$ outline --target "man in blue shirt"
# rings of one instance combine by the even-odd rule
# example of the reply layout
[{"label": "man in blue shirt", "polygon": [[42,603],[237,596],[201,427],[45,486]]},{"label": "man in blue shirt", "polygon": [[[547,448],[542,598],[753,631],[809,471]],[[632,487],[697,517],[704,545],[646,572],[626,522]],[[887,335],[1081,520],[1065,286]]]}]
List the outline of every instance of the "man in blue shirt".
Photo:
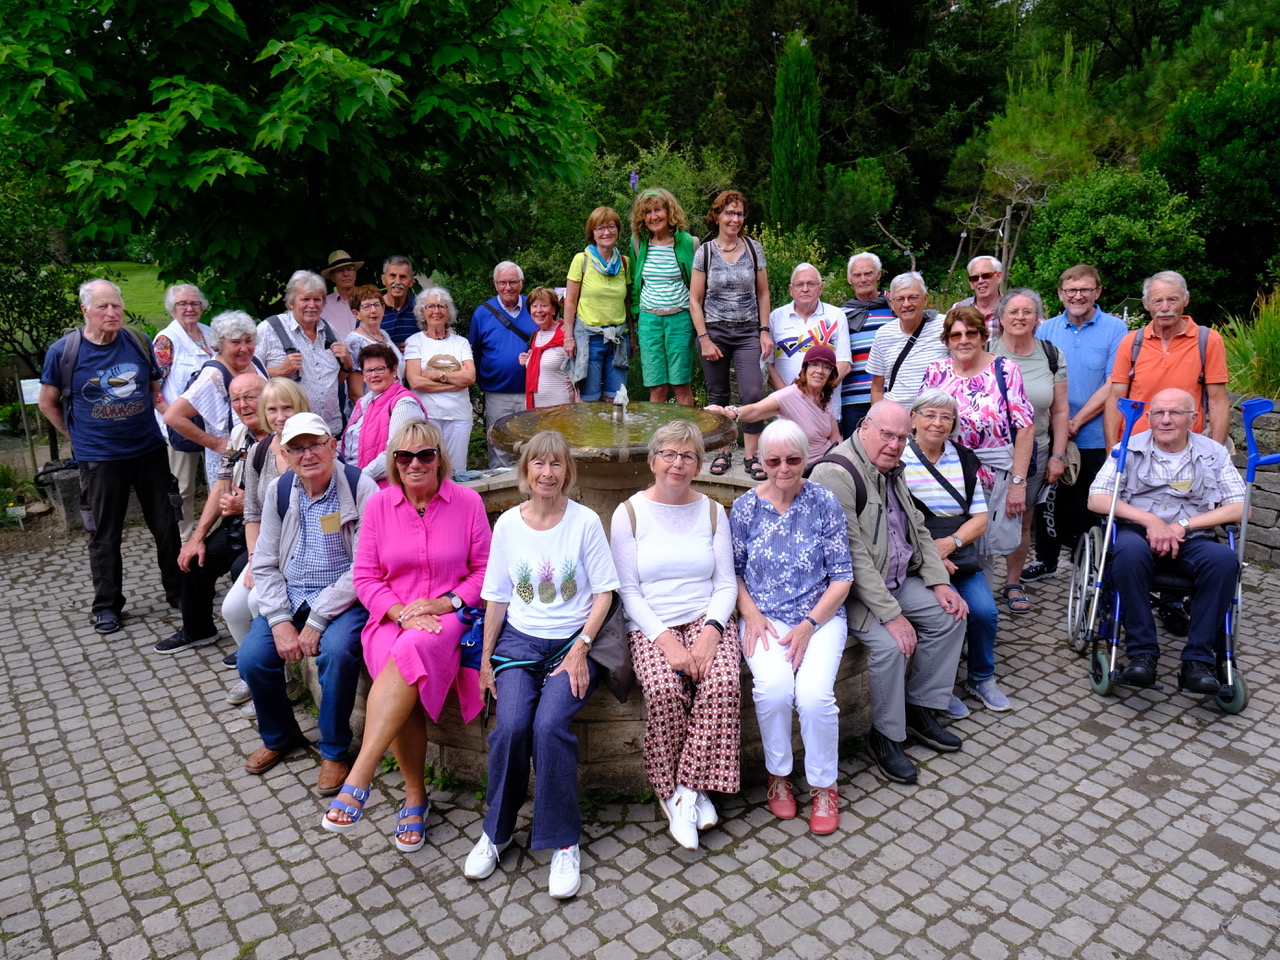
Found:
[{"label": "man in blue shirt", "polygon": [[1074,485],[1068,486],[1060,482],[1050,487],[1047,501],[1037,508],[1035,541],[1038,560],[1025,568],[1022,579],[1026,582],[1055,576],[1062,544],[1073,550],[1080,534],[1096,520],[1087,510],[1088,489],[1107,457],[1102,415],[1110,387],[1108,380],[1119,344],[1128,331],[1122,319],[1103,312],[1097,305],[1101,292],[1100,276],[1094,267],[1080,263],[1061,273],[1058,294],[1065,312],[1042,322],[1036,336],[1057,345],[1065,357],[1068,371],[1069,431],[1080,452],[1081,471]]},{"label": "man in blue shirt", "polygon": [[[472,316],[468,333],[477,372],[477,383],[484,392],[486,435],[495,422],[505,416],[525,409],[525,369],[519,362],[519,355],[526,351],[537,326],[530,315],[523,294],[524,276],[520,266],[510,261],[503,261],[494,268],[493,281],[497,294],[477,307]],[[512,456],[488,443],[488,462],[490,469],[512,465]]]},{"label": "man in blue shirt", "polygon": [[392,255],[383,262],[382,281],[385,290],[384,299],[385,309],[380,327],[403,354],[405,342],[419,330],[414,312],[416,298],[412,292],[413,282],[413,263],[408,257],[401,255]]},{"label": "man in blue shirt", "polygon": [[[155,540],[162,583],[170,606],[179,607],[182,583],[177,565],[180,542],[176,514],[168,493],[172,479],[165,445],[153,411],[160,398],[161,376],[147,338],[123,327],[124,307],[118,286],[97,278],[80,286],[79,296],[86,327],[63,336],[48,349],[42,370],[39,408],[53,426],[70,439],[79,466],[82,498],[90,514],[89,559],[94,591],[91,621],[98,634],[119,632],[124,604],[121,544],[130,488],[135,491],[147,525]],[[75,354],[64,383],[64,356]]]}]

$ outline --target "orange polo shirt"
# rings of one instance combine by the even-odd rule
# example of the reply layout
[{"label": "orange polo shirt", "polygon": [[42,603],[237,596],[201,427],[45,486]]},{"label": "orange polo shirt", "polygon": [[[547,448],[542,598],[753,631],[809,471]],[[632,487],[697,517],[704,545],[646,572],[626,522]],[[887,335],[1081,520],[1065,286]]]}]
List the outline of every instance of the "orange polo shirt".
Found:
[{"label": "orange polo shirt", "polygon": [[[1190,316],[1185,316],[1186,328],[1171,339],[1167,348],[1150,324],[1139,330],[1128,333],[1119,344],[1110,379],[1111,383],[1129,385],[1128,398],[1149,403],[1153,396],[1164,389],[1177,388],[1185,390],[1195,398],[1197,416],[1192,429],[1202,434],[1205,421],[1204,397],[1200,381],[1201,366],[1198,342],[1199,328]],[[1220,335],[1211,328],[1206,345],[1204,366],[1205,384],[1226,384],[1228,379],[1224,345]],[[1144,338],[1130,384],[1131,359],[1135,335]],[[1135,425],[1133,434],[1141,433],[1149,428],[1145,412]]]}]

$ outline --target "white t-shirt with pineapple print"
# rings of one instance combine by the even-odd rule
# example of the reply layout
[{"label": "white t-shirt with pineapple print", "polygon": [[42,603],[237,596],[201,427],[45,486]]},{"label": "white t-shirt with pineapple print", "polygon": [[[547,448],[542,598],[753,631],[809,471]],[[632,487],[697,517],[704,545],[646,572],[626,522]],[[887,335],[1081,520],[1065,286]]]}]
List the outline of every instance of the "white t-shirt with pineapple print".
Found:
[{"label": "white t-shirt with pineapple print", "polygon": [[496,521],[482,592],[483,599],[508,604],[507,619],[514,628],[533,636],[549,639],[569,638],[584,627],[592,604],[592,594],[618,589],[620,583],[600,519],[593,511],[570,499],[560,523],[546,531],[534,530],[524,522],[518,506],[505,511]]}]

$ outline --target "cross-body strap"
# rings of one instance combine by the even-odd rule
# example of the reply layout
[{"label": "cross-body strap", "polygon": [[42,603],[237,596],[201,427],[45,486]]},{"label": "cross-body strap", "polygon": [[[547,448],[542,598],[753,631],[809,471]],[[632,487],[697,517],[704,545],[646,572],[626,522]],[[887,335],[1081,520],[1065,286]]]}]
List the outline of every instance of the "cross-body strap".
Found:
[{"label": "cross-body strap", "polygon": [[949,496],[955,500],[961,509],[967,513],[969,509],[969,503],[963,496],[922,452],[914,438],[909,440],[909,446],[916,456],[919,462],[923,465]]},{"label": "cross-body strap", "polygon": [[807,467],[804,473],[805,478],[809,477],[816,466],[821,463],[831,463],[841,466],[850,474],[855,490],[855,513],[860,516],[865,508],[867,500],[866,484],[862,476],[847,457],[834,453],[827,454]]},{"label": "cross-body strap", "polygon": [[919,339],[919,335],[923,328],[925,321],[922,320],[921,328],[915,333],[910,336],[898,356],[890,371],[885,387],[886,393],[892,391],[899,370],[907,357]]},{"label": "cross-body strap", "polygon": [[526,335],[515,326],[508,315],[504,312],[494,307],[489,301],[485,301],[482,305],[490,311],[494,316],[504,327],[522,340],[527,347],[531,346],[532,335]]}]

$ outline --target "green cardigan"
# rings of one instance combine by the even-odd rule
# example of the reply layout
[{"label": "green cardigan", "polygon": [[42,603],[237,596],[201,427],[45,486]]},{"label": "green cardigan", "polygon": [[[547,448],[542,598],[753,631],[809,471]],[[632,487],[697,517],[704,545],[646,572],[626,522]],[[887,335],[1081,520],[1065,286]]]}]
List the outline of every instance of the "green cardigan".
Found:
[{"label": "green cardigan", "polygon": [[[635,260],[632,275],[632,286],[631,309],[633,314],[638,317],[641,292],[643,284],[643,269],[647,255],[649,242],[647,236],[637,245],[633,237],[632,247]],[[694,238],[689,232],[677,229],[674,233],[675,255],[686,285],[690,285],[695,246]]]}]

